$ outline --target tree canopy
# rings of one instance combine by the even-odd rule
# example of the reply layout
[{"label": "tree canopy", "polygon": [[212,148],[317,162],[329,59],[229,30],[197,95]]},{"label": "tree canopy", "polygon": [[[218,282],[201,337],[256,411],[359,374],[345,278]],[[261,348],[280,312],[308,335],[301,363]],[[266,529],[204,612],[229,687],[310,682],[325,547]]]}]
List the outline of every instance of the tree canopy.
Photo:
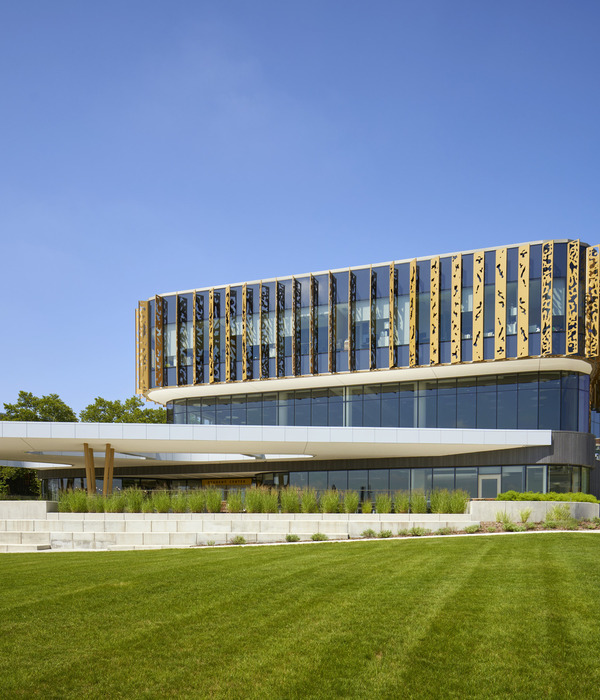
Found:
[{"label": "tree canopy", "polygon": [[77,417],[73,410],[61,400],[58,394],[51,394],[40,397],[34,396],[31,392],[19,391],[18,400],[14,404],[8,403],[4,403],[5,412],[2,420],[21,421],[40,421],[49,422],[53,421],[62,422],[77,422]]},{"label": "tree canopy", "polygon": [[97,396],[95,401],[80,412],[79,417],[82,422],[101,422],[108,423],[112,422],[129,423],[166,423],[166,410],[162,408],[144,408],[144,404],[141,398],[137,396],[133,396],[122,402],[118,400],[112,401]]}]

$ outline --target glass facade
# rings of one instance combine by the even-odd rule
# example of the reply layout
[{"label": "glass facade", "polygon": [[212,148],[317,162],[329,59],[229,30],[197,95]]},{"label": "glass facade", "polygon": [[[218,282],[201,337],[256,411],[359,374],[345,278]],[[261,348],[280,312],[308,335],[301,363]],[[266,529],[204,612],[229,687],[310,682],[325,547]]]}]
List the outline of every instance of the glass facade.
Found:
[{"label": "glass facade", "polygon": [[589,375],[563,372],[535,372],[381,384],[375,384],[275,392],[255,393],[175,400],[167,404],[167,422],[181,424],[390,427],[509,429],[543,429],[588,432]]}]

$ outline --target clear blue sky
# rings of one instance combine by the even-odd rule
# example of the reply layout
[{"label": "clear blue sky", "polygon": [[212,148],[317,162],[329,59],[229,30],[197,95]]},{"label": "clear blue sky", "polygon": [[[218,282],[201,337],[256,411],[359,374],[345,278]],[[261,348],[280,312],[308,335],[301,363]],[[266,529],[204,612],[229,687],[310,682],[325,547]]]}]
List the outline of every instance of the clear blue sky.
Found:
[{"label": "clear blue sky", "polygon": [[138,301],[156,293],[547,238],[572,237],[599,243],[600,187],[600,3],[596,0],[504,0],[497,2],[454,0],[211,0],[102,0],[0,0],[0,200],[2,339],[0,346],[0,402],[13,402],[21,388],[39,395],[56,392],[78,412],[98,395],[123,399],[134,392],[134,310]]}]

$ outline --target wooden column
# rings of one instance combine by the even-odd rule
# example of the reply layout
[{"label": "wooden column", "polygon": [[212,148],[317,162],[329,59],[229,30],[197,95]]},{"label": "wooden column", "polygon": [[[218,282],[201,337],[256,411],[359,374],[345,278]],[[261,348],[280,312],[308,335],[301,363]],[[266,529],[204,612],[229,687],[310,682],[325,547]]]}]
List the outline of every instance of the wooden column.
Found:
[{"label": "wooden column", "polygon": [[106,496],[112,494],[112,485],[114,465],[114,450],[108,442],[105,447],[105,458],[103,480],[103,495]]},{"label": "wooden column", "polygon": [[88,495],[93,495],[96,491],[93,449],[89,447],[88,443],[84,443],[84,453],[86,477],[87,489]]}]

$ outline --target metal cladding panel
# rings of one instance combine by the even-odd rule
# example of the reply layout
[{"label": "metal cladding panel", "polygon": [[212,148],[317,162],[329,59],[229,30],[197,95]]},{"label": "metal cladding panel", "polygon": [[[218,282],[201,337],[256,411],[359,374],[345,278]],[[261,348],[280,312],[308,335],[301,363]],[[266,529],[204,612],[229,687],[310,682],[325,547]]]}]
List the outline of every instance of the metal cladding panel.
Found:
[{"label": "metal cladding panel", "polygon": [[277,376],[281,377],[285,376],[285,347],[284,332],[285,310],[285,288],[283,283],[277,282],[276,287],[277,293],[276,316],[275,333],[276,331],[276,366]]},{"label": "metal cladding panel", "polygon": [[211,288],[209,292],[209,383],[215,383],[215,360],[214,356],[215,346],[215,335],[214,328],[215,324],[214,297],[214,289]]},{"label": "metal cladding panel", "polygon": [[370,296],[369,319],[369,367],[371,370],[376,369],[376,349],[377,345],[376,318],[377,281],[377,274],[371,266],[370,273]]},{"label": "metal cladding panel", "polygon": [[599,355],[599,326],[600,304],[599,300],[600,296],[600,282],[598,258],[599,254],[598,248],[594,246],[589,246],[586,251],[586,357],[590,359],[597,359]]},{"label": "metal cladding panel", "polygon": [[476,252],[473,257],[473,331],[472,335],[473,341],[473,351],[472,353],[473,361],[483,361],[484,357],[483,345],[484,331],[484,302],[485,282],[484,278],[485,264],[484,266],[485,256],[484,252]]},{"label": "metal cladding panel", "polygon": [[186,351],[188,346],[189,340],[187,336],[187,300],[185,296],[177,295],[177,325],[176,329],[177,349],[176,355],[177,357],[177,381],[178,385],[184,385],[188,384],[186,369]]},{"label": "metal cladding panel", "polygon": [[248,379],[248,349],[247,326],[247,311],[248,301],[247,296],[248,292],[246,283],[244,283],[242,289],[242,380],[245,381]]},{"label": "metal cladding panel", "polygon": [[139,303],[138,316],[138,386],[139,393],[145,394],[150,387],[150,332],[149,301],[142,301]]},{"label": "metal cladding panel", "polygon": [[203,328],[204,316],[204,297],[194,292],[193,299],[194,312],[193,315],[193,384],[199,384],[204,383],[204,332]]},{"label": "metal cladding panel", "polygon": [[292,372],[295,377],[301,374],[301,330],[300,319],[301,297],[301,286],[297,279],[293,278],[292,286],[293,290],[292,327]]},{"label": "metal cladding panel", "polygon": [[155,383],[156,387],[164,387],[164,338],[163,325],[164,311],[163,298],[157,295],[155,298]]},{"label": "metal cladding panel", "polygon": [[409,366],[416,366],[418,362],[417,353],[417,267],[416,258],[410,261],[410,278],[409,301]]},{"label": "metal cladding panel", "polygon": [[439,363],[439,335],[440,313],[440,257],[431,258],[430,267],[430,364],[434,365]]},{"label": "metal cladding panel", "polygon": [[348,365],[350,371],[354,371],[356,367],[355,357],[356,335],[355,310],[356,304],[356,276],[351,270],[349,272],[348,314]]},{"label": "metal cladding panel", "polygon": [[335,352],[336,340],[336,322],[335,305],[337,281],[333,273],[329,272],[328,277],[328,303],[329,315],[328,338],[328,371],[333,374],[336,370],[336,356]]},{"label": "metal cladding panel", "polygon": [[580,244],[578,240],[568,242],[568,258],[567,281],[566,306],[566,355],[572,355],[579,354],[578,343],[578,318],[579,296],[579,272]]},{"label": "metal cladding panel", "polygon": [[554,246],[553,241],[548,241],[543,244],[542,249],[542,268],[541,291],[541,355],[547,356],[552,354],[552,325],[553,286]]},{"label": "metal cladding panel", "polygon": [[396,312],[396,302],[398,282],[398,278],[394,263],[391,263],[389,274],[389,369],[393,368],[397,365],[396,352],[396,333],[397,333],[395,316]]},{"label": "metal cladding panel", "polygon": [[226,324],[225,341],[225,381],[231,381],[232,377],[232,373],[231,369],[232,365],[232,345],[231,340],[232,332],[231,325],[232,327],[231,300],[231,290],[230,286],[226,286],[225,307],[225,320]]},{"label": "metal cladding panel", "polygon": [[529,341],[528,337],[529,321],[529,256],[530,252],[529,245],[519,246],[518,261],[518,280],[517,325],[517,351],[518,357],[527,357],[529,354]]},{"label": "metal cladding panel", "polygon": [[268,326],[269,301],[269,288],[261,282],[260,285],[260,361],[260,379],[269,378],[269,349]]},{"label": "metal cladding panel", "polygon": [[461,363],[461,337],[462,289],[462,256],[459,254],[452,257],[452,286],[451,309],[451,363]]},{"label": "metal cladding panel", "polygon": [[309,364],[309,370],[310,374],[317,374],[317,336],[316,309],[318,296],[317,281],[311,273],[310,277],[309,330],[309,351],[310,355]]},{"label": "metal cladding panel", "polygon": [[507,248],[501,248],[496,250],[496,270],[495,274],[496,280],[495,311],[495,359],[504,359],[506,356],[506,286],[507,274],[506,270],[507,252]]}]

